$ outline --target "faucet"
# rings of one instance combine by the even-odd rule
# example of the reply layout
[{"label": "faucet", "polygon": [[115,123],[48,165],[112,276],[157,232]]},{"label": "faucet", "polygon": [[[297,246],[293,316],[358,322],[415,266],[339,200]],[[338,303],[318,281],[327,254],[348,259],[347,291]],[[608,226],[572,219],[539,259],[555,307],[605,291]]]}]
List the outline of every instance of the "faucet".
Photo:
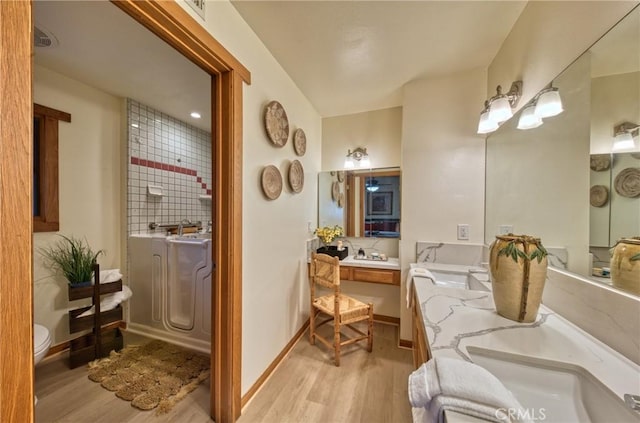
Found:
[{"label": "faucet", "polygon": [[190,220],[185,218],[186,219],[182,219],[178,226],[177,231],[177,235],[182,237],[184,229],[184,225],[191,225],[191,221]]}]

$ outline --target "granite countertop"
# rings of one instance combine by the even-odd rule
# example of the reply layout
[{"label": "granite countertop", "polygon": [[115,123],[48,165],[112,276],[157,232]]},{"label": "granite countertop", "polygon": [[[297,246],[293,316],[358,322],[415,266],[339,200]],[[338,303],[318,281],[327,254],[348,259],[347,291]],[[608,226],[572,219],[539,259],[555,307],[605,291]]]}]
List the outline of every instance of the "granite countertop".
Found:
[{"label": "granite countertop", "polygon": [[629,375],[640,375],[640,367],[625,357],[544,306],[540,307],[538,318],[534,323],[520,323],[504,318],[496,313],[491,292],[437,287],[423,279],[414,278],[417,297],[422,313],[430,350],[434,357],[444,356],[472,361],[466,348],[472,347],[571,364],[582,367],[594,376],[622,400],[625,393],[638,393],[638,378]]},{"label": "granite countertop", "polygon": [[371,260],[355,259],[353,255],[349,255],[344,259],[340,261],[340,266],[361,267],[375,268],[395,270],[400,270],[399,258],[389,257],[386,261],[378,260]]}]

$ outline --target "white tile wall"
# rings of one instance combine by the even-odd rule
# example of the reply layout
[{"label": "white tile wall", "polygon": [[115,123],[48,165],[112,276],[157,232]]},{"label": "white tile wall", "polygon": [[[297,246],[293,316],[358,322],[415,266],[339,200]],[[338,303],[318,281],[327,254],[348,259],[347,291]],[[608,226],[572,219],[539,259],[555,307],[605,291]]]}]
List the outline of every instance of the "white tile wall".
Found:
[{"label": "white tile wall", "polygon": [[[178,223],[184,218],[194,221],[202,221],[204,225],[212,218],[212,202],[201,199],[200,195],[212,195],[212,173],[211,134],[133,100],[127,99],[128,155],[128,234],[147,233],[149,223],[166,224]],[[149,184],[162,186],[163,197],[147,196],[147,188]]]}]

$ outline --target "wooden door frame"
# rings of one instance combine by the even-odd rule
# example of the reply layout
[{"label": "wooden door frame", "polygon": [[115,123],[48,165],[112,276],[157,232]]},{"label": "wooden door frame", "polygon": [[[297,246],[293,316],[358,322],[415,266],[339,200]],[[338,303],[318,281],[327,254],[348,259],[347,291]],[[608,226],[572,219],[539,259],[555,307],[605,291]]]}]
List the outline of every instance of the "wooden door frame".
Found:
[{"label": "wooden door frame", "polygon": [[[112,0],[114,4],[212,76],[212,157],[214,174],[214,219],[216,227],[213,254],[216,265],[212,295],[212,322],[213,334],[211,360],[211,415],[217,423],[234,422],[241,412],[242,225],[242,82],[250,84],[250,72],[238,61],[180,6],[175,1],[127,0]],[[31,164],[32,160],[32,3],[28,1],[0,1],[0,92],[0,155],[0,226],[13,229],[0,232],[0,336],[13,342],[0,342],[0,354],[3,358],[0,370],[0,421],[34,422],[33,339],[32,210]]]}]

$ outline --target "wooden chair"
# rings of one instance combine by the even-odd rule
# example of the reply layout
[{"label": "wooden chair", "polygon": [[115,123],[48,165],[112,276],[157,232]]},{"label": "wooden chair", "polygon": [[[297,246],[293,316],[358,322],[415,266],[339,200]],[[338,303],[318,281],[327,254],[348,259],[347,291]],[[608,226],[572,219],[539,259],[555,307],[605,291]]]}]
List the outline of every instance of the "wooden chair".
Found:
[{"label": "wooden chair", "polygon": [[[310,268],[310,289],[311,297],[310,320],[310,344],[315,345],[316,338],[328,347],[334,349],[335,365],[340,366],[340,351],[342,346],[367,339],[367,351],[372,352],[373,336],[373,307],[371,303],[367,304],[340,293],[340,273],[339,258],[321,254],[312,253]],[[333,321],[334,330],[333,343],[316,332],[317,327]],[[356,337],[341,340],[341,329],[344,325],[357,333]],[[332,294],[316,297],[316,284],[320,285],[333,290]],[[352,326],[352,323],[368,320],[368,329],[366,334],[360,330]],[[330,317],[316,325],[316,319],[321,313]]]}]

